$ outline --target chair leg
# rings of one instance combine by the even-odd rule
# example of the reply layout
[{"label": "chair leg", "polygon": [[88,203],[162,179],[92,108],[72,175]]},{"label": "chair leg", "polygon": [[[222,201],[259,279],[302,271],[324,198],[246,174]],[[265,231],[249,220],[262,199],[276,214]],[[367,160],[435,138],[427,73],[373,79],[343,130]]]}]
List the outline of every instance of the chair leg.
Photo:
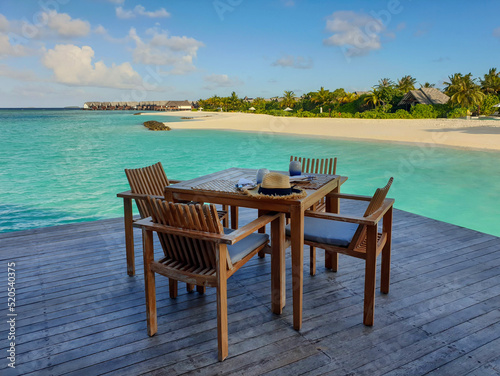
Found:
[{"label": "chair leg", "polygon": [[169,278],[169,288],[170,298],[174,299],[175,298],[177,297],[178,293],[178,281],[173,279]]},{"label": "chair leg", "polygon": [[135,264],[134,249],[133,226],[133,219],[132,204],[132,200],[124,197],[124,222],[126,249],[127,272],[129,276],[135,276]]},{"label": "chair leg", "polygon": [[216,269],[217,277],[217,322],[218,346],[218,357],[219,361],[223,361],[228,355],[228,329],[227,306],[227,246],[223,245],[219,245],[219,249],[217,252],[217,265]]},{"label": "chair leg", "polygon": [[186,283],[186,289],[188,293],[189,293],[193,292],[194,288],[194,285],[192,284]]},{"label": "chair leg", "polygon": [[316,248],[312,246],[310,246],[310,275],[313,276],[316,274]]},{"label": "chair leg", "polygon": [[364,303],[363,324],[371,327],[374,323],[375,290],[376,276],[376,256],[377,234],[377,225],[373,226],[367,226],[367,242],[365,270],[365,280]]},{"label": "chair leg", "polygon": [[330,269],[335,272],[339,271],[338,270],[338,259],[339,257],[337,252],[325,251],[325,268]]},{"label": "chair leg", "polygon": [[196,289],[199,294],[205,294],[206,290],[206,288],[207,287],[198,285],[197,284]]},{"label": "chair leg", "polygon": [[157,331],[157,316],[156,305],[155,282],[155,276],[150,266],[154,259],[153,240],[152,232],[150,231],[143,230],[143,246],[144,272],[145,288],[146,302],[147,324],[147,332],[149,336],[153,336]]},{"label": "chair leg", "polygon": [[381,270],[381,284],[380,291],[385,294],[389,293],[390,279],[391,246],[392,224],[392,207],[384,214],[383,223],[383,232],[387,234],[387,239],[382,251]]}]

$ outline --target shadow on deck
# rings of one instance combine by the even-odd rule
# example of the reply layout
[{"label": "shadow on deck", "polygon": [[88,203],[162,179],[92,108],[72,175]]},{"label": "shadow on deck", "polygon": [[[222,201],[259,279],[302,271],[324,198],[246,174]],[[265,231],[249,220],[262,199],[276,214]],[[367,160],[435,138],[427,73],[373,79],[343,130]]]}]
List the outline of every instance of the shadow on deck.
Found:
[{"label": "shadow on deck", "polygon": [[[306,249],[305,258],[303,328],[297,333],[292,327],[290,256],[287,250],[287,304],[281,317],[270,312],[270,258],[255,258],[229,280],[228,290],[229,324],[229,357],[222,363],[217,361],[215,289],[207,289],[207,294],[187,293],[181,283],[177,300],[168,299],[168,279],[157,276],[158,332],[154,337],[147,337],[146,328],[140,230],[135,230],[137,276],[128,278],[126,271],[122,218],[0,234],[0,280],[4,285],[0,300],[0,312],[3,317],[0,329],[0,374],[5,375],[178,375],[182,374],[303,375],[422,375],[429,372],[441,375],[499,375],[500,370],[500,238],[397,210],[394,215],[391,292],[387,295],[377,294],[374,327],[362,326],[364,261],[341,255],[339,273],[324,270],[322,250],[318,250],[318,268],[316,277],[309,276],[309,257]],[[7,265],[10,261],[16,263],[16,369],[8,368],[7,279]],[[241,209],[241,223],[247,222],[256,215],[251,209]],[[156,244],[158,255],[162,249]]]}]

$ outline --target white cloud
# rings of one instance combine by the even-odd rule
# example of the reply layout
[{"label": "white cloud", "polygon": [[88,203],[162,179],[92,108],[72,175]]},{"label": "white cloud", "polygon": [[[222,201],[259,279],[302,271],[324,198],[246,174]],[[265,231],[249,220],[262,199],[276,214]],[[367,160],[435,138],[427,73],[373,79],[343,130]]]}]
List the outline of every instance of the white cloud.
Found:
[{"label": "white cloud", "polygon": [[230,77],[225,74],[214,74],[204,77],[204,80],[208,83],[202,89],[212,90],[216,88],[225,87],[231,87],[240,86],[244,83],[237,77]]},{"label": "white cloud", "polygon": [[349,11],[336,11],[327,19],[326,30],[334,34],[322,42],[326,45],[338,46],[346,49],[346,56],[357,56],[364,55],[373,50],[377,50],[381,48],[380,34],[386,29],[382,22],[366,14]]},{"label": "white cloud", "polygon": [[3,14],[0,14],[0,32],[4,31],[8,31],[9,27],[9,22]]},{"label": "white cloud", "polygon": [[52,30],[57,32],[60,36],[67,37],[80,37],[88,35],[90,31],[90,26],[89,22],[79,19],[72,19],[68,14],[64,13],[58,13],[55,11],[52,11],[43,13],[47,20],[47,26]]},{"label": "white cloud", "polygon": [[95,27],[93,31],[95,34],[102,35],[107,35],[108,33],[108,31],[101,25],[99,25]]},{"label": "white cloud", "polygon": [[161,8],[155,11],[146,11],[144,7],[140,5],[138,5],[134,8],[134,12],[135,12],[139,15],[140,15],[152,18],[157,18],[170,17],[170,13],[168,12],[163,8]]},{"label": "white cloud", "polygon": [[15,45],[10,42],[8,35],[4,33],[0,33],[0,58],[7,57],[15,57],[24,56],[28,54],[28,49],[22,45],[19,44]]},{"label": "white cloud", "polygon": [[0,76],[6,77],[10,79],[21,81],[39,81],[39,80],[34,72],[30,70],[18,70],[11,67],[5,64],[0,64]]},{"label": "white cloud", "polygon": [[135,29],[131,28],[128,36],[135,42],[136,46],[133,52],[134,62],[150,65],[171,66],[172,68],[168,73],[175,74],[185,74],[196,69],[193,63],[193,59],[197,56],[197,50],[205,45],[196,39],[183,36],[169,36],[164,32],[158,32],[151,29],[147,32],[153,36],[149,42],[144,42],[138,35]]},{"label": "white cloud", "polygon": [[288,67],[298,69],[311,69],[313,66],[313,62],[311,58],[307,58],[300,56],[295,57],[291,55],[285,55],[273,62],[271,65],[274,66]]},{"label": "white cloud", "polygon": [[138,5],[132,10],[127,10],[120,6],[115,9],[117,17],[121,19],[129,19],[133,18],[137,16],[143,16],[151,18],[159,18],[170,17],[170,13],[163,8],[161,8],[155,11],[146,11],[145,7],[141,6],[142,5]]},{"label": "white cloud", "polygon": [[117,7],[115,10],[116,14],[117,17],[121,19],[127,19],[134,18],[135,16],[134,12],[131,10],[125,10],[121,7]]},{"label": "white cloud", "polygon": [[48,50],[43,57],[42,61],[45,66],[53,71],[56,82],[69,85],[119,88],[124,89],[137,87],[142,84],[141,76],[136,72],[128,62],[108,67],[102,61],[92,62],[94,58],[94,52],[92,48],[88,46],[79,47],[71,44],[65,45],[56,45],[54,49]]},{"label": "white cloud", "polygon": [[109,42],[114,43],[126,43],[130,41],[130,38],[127,34],[125,37],[121,38],[115,38],[111,36],[106,28],[101,25],[97,25],[92,31],[93,31],[93,33],[101,36],[106,40]]}]

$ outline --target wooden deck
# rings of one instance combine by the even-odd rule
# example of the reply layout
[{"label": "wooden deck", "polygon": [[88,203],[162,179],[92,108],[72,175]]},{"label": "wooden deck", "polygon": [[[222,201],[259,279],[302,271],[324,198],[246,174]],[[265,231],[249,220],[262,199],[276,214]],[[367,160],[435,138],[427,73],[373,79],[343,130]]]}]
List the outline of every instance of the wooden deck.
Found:
[{"label": "wooden deck", "polygon": [[[287,252],[287,305],[282,316],[272,314],[270,308],[270,260],[255,258],[228,281],[229,358],[221,363],[217,361],[215,290],[209,288],[206,294],[188,293],[182,285],[177,300],[169,299],[167,279],[157,276],[158,334],[149,338],[146,332],[140,231],[135,229],[137,276],[127,277],[122,218],[10,233],[0,234],[0,280],[4,287],[0,299],[0,375],[185,375],[325,375],[499,375],[500,369],[500,238],[476,232],[402,211],[395,210],[391,291],[388,295],[377,294],[374,327],[362,326],[363,292],[363,261],[341,255],[339,272],[324,271],[322,250],[318,250],[318,269],[315,278],[308,275],[308,250],[305,254],[303,329],[299,332],[292,329],[290,257]],[[7,262],[16,262],[16,369],[7,368]],[[241,222],[248,222],[256,214],[251,210],[241,210]]]}]

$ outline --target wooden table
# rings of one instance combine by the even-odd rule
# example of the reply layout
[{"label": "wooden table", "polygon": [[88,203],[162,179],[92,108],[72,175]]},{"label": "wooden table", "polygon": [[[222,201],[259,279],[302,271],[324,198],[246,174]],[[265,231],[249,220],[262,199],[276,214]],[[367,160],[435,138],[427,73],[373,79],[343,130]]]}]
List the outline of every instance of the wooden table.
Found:
[{"label": "wooden table", "polygon": [[[340,185],[347,179],[336,175],[331,175],[332,179],[317,189],[306,189],[307,197],[300,199],[278,199],[256,198],[234,191],[211,190],[210,188],[204,188],[212,182],[230,181],[234,184],[241,178],[255,179],[257,169],[230,168],[225,170],[165,187],[165,199],[170,201],[185,200],[190,200],[198,202],[208,202],[218,204],[226,204],[236,207],[245,207],[258,209],[262,211],[276,211],[290,214],[291,223],[291,246],[292,268],[293,304],[293,325],[296,330],[300,330],[302,323],[303,278],[304,218],[304,212],[326,195],[326,210],[332,212],[338,212],[339,200],[328,193],[339,193]],[[284,247],[281,247],[280,260],[273,260],[271,268],[274,274],[280,278],[272,281],[272,309],[274,313],[280,314],[285,304],[285,268]],[[280,229],[278,233],[270,234],[284,240],[284,229]]]}]

